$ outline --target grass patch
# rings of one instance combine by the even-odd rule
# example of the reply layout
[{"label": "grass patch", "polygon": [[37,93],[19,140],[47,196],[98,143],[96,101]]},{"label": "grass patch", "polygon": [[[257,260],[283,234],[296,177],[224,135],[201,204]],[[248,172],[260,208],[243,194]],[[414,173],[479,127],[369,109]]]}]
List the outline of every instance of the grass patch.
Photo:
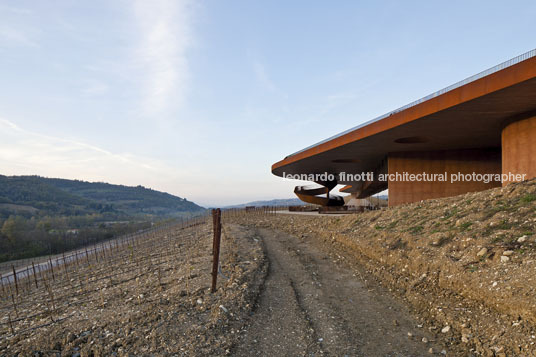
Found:
[{"label": "grass patch", "polygon": [[409,228],[408,232],[410,232],[412,234],[418,234],[422,232],[424,228],[422,225],[416,225],[418,226],[414,226],[410,228]]},{"label": "grass patch", "polygon": [[527,194],[520,199],[521,202],[525,203],[529,203],[535,201],[536,201],[536,194],[528,193],[530,194]]},{"label": "grass patch", "polygon": [[507,209],[507,207],[501,204],[494,206],[491,211],[494,213],[500,212],[502,211],[506,211]]},{"label": "grass patch", "polygon": [[495,200],[497,201],[493,202],[493,206],[491,210],[496,213],[498,212],[505,211],[510,211],[516,209],[516,207],[514,206],[512,206],[511,202],[507,202],[503,200]]},{"label": "grass patch", "polygon": [[471,222],[466,222],[462,224],[461,223],[460,229],[461,231],[465,231],[469,230],[473,223]]},{"label": "grass patch", "polygon": [[456,215],[458,212],[458,208],[456,207],[451,210],[449,210],[445,211],[445,212],[442,219],[445,220],[449,219]]},{"label": "grass patch", "polygon": [[467,271],[471,272],[472,273],[478,270],[478,266],[477,266],[473,264],[469,264],[471,265],[467,266]]},{"label": "grass patch", "polygon": [[388,229],[392,229],[395,228],[399,221],[394,221],[390,223],[387,227]]},{"label": "grass patch", "polygon": [[495,227],[498,229],[505,229],[503,230],[511,229],[513,225],[506,220],[504,220],[497,226]]}]

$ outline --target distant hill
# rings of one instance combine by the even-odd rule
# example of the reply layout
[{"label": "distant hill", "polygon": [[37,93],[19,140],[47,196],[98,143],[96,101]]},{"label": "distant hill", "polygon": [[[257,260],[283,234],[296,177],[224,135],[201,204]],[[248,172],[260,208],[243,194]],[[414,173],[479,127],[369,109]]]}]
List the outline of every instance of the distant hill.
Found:
[{"label": "distant hill", "polygon": [[304,202],[297,198],[292,198],[288,199],[280,199],[266,200],[254,201],[242,204],[227,206],[223,208],[243,208],[247,206],[253,206],[257,207],[268,206],[285,206],[304,205]]},{"label": "distant hill", "polygon": [[39,177],[39,176],[0,176],[0,262],[49,254],[56,254],[151,227],[159,222],[178,217],[187,217],[202,214],[205,209],[186,199],[140,186],[133,187],[103,183],[94,183],[82,181]]},{"label": "distant hill", "polygon": [[171,217],[181,215],[185,213],[195,213],[204,211],[204,209],[192,202],[182,198],[140,186],[132,187],[98,182],[94,183],[83,181],[41,177],[37,176],[0,176],[0,218],[6,218],[12,213],[20,214],[24,216],[32,215],[71,216],[110,212],[120,215],[132,216],[141,215],[167,216]]},{"label": "distant hill", "polygon": [[[253,206],[257,207],[268,206],[297,206],[306,205],[306,203],[297,198],[291,198],[287,199],[280,199],[266,200],[254,201],[246,203],[235,205],[222,207],[226,209],[233,208],[244,208],[247,206]],[[384,200],[388,199],[387,195],[382,195],[378,196],[374,196]]]}]

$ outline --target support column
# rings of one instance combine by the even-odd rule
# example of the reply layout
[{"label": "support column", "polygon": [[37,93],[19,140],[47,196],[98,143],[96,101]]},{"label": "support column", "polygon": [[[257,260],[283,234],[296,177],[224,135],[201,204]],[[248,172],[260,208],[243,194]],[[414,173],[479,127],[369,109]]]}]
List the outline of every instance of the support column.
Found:
[{"label": "support column", "polygon": [[[502,173],[506,175],[512,174],[525,175],[525,179],[536,178],[536,116],[532,116],[509,124],[502,130]],[[505,185],[513,181],[507,180],[502,183]]]}]

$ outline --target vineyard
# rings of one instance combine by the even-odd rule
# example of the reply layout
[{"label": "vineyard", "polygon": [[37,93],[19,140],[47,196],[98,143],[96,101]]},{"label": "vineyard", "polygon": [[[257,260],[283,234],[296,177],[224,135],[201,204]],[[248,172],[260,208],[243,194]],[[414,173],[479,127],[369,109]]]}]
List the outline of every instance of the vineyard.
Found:
[{"label": "vineyard", "polygon": [[[253,294],[255,289],[248,289],[263,263],[262,250],[258,241],[250,238],[238,226],[223,225],[218,288],[214,294],[210,294],[213,230],[211,217],[205,216],[122,237],[110,242],[16,270],[9,276],[3,276],[1,286],[0,354],[17,355],[108,355],[112,353],[210,353],[224,353],[232,344],[232,337],[219,332],[231,325],[251,308],[247,302],[248,294]],[[266,209],[250,212],[236,210],[223,213],[223,222],[239,215],[266,215]]]}]

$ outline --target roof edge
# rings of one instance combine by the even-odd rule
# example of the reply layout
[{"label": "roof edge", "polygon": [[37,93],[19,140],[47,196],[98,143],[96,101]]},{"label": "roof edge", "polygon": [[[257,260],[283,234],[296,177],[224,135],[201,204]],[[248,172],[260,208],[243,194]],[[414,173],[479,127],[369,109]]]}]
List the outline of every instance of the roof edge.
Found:
[{"label": "roof edge", "polygon": [[528,52],[454,84],[395,110],[335,135],[290,155],[272,165],[271,169],[274,174],[277,169],[312,156],[322,153],[392,128],[440,111],[521,82],[536,77],[536,49]]}]

